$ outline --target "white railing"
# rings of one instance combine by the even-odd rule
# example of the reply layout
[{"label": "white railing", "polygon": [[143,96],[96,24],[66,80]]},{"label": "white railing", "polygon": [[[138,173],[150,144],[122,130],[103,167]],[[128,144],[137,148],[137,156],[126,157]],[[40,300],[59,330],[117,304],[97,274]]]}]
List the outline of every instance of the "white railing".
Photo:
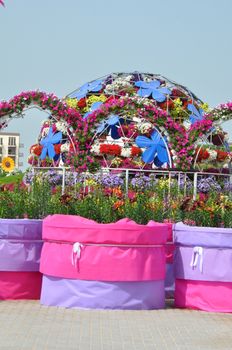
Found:
[{"label": "white railing", "polygon": [[[171,193],[172,180],[175,179],[177,180],[178,190],[180,193],[181,176],[184,180],[184,196],[187,192],[187,179],[189,182],[189,177],[193,178],[192,183],[192,191],[193,199],[196,199],[197,193],[198,178],[203,178],[215,176],[218,177],[227,178],[229,183],[231,183],[231,189],[232,187],[232,174],[216,173],[211,172],[189,171],[184,172],[176,170],[162,170],[164,169],[156,170],[135,169],[113,168],[101,168],[97,174],[104,175],[108,174],[112,174],[117,175],[124,179],[125,187],[125,193],[128,194],[129,186],[129,178],[138,173],[145,174],[153,174],[157,176],[168,180],[168,195],[172,194]],[[33,167],[33,173],[36,174],[36,172],[42,172],[51,170],[55,171],[62,176],[62,195],[65,191],[66,181],[65,181],[67,173],[71,172],[69,168],[65,167]],[[93,174],[88,173],[84,173],[84,177],[83,186],[86,187],[86,182],[88,177]],[[232,196],[232,192],[230,189],[230,193]]]}]

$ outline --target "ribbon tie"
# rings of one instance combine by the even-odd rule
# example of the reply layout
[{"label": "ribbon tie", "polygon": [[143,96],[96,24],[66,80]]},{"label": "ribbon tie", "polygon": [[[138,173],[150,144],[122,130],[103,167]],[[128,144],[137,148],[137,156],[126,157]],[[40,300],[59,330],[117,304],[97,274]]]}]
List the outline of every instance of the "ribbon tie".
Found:
[{"label": "ribbon tie", "polygon": [[194,247],[193,250],[192,259],[190,265],[192,268],[192,269],[196,268],[198,263],[198,259],[200,258],[200,262],[199,267],[201,274],[203,271],[203,248],[198,246]]},{"label": "ribbon tie", "polygon": [[79,260],[81,256],[81,249],[83,248],[83,244],[79,243],[81,242],[77,242],[73,244],[72,257],[72,264],[79,272]]}]

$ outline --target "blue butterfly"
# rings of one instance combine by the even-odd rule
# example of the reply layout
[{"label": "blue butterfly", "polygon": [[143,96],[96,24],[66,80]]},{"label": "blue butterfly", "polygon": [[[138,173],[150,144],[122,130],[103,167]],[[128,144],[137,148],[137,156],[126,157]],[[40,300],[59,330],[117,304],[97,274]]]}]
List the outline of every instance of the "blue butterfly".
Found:
[{"label": "blue butterfly", "polygon": [[59,144],[62,139],[62,132],[59,132],[54,134],[52,130],[52,127],[50,127],[49,130],[48,135],[41,140],[40,143],[43,147],[40,157],[40,158],[44,160],[48,153],[48,157],[51,159],[53,159],[56,155],[53,144]]},{"label": "blue butterfly", "polygon": [[200,121],[202,121],[204,118],[204,111],[201,109],[197,110],[197,108],[192,104],[188,104],[187,109],[191,112],[193,113],[189,116],[189,119],[192,125],[197,122]]},{"label": "blue butterfly", "polygon": [[144,97],[149,97],[151,94],[153,98],[154,99],[158,102],[162,102],[166,100],[166,95],[164,94],[170,94],[171,92],[168,88],[162,87],[164,88],[159,88],[160,84],[160,81],[156,80],[154,80],[149,82],[139,81],[135,82],[135,86],[140,88],[137,93],[138,93],[139,96]]},{"label": "blue butterfly", "polygon": [[99,92],[102,88],[103,84],[103,80],[102,80],[99,79],[92,82],[88,83],[85,84],[75,91],[68,97],[73,98],[75,98],[80,99],[84,97],[90,92]]},{"label": "blue butterfly", "polygon": [[96,131],[97,134],[99,134],[103,132],[105,130],[109,131],[110,129],[110,134],[113,139],[118,139],[121,137],[118,133],[118,126],[120,122],[121,124],[124,122],[123,118],[119,118],[119,116],[117,115],[111,114],[108,119],[107,119],[102,122],[101,122]]},{"label": "blue butterfly", "polygon": [[92,104],[89,111],[84,114],[83,119],[86,119],[89,115],[90,114],[94,111],[98,109],[103,103],[104,102],[96,102]]},{"label": "blue butterfly", "polygon": [[145,136],[137,136],[135,140],[136,144],[141,148],[146,148],[142,155],[142,160],[146,163],[150,163],[153,161],[156,166],[161,166],[165,163],[169,163],[169,160],[166,143],[165,143],[163,138],[161,136],[157,131],[153,131],[151,135],[151,139]]}]

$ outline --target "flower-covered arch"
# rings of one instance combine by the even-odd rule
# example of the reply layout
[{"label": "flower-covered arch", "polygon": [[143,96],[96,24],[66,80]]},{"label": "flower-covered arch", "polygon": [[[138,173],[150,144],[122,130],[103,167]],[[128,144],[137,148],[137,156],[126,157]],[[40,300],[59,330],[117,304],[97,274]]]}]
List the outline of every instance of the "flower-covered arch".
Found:
[{"label": "flower-covered arch", "polygon": [[[55,145],[57,149],[63,145],[62,141],[61,132],[65,130],[70,147],[66,150],[71,154],[76,154],[78,151],[75,140],[73,137],[73,129],[81,126],[82,118],[78,111],[70,107],[63,101],[54,95],[39,91],[29,91],[27,92],[23,92],[9,100],[0,102],[0,129],[5,128],[11,120],[20,116],[23,112],[32,107],[48,111],[50,116],[47,122],[48,126],[51,124],[56,125],[56,128],[49,128],[49,132],[47,134],[47,139],[43,140],[38,144],[31,147],[31,150],[35,150],[35,154],[43,150],[43,156],[46,156],[46,153],[54,158]],[[47,165],[46,162],[36,163],[32,162],[33,165]],[[49,165],[58,165],[53,162]]]},{"label": "flower-covered arch", "polygon": [[213,125],[208,131],[208,132],[201,137],[202,141],[201,144],[198,139],[199,145],[196,149],[195,153],[194,162],[194,168],[199,169],[209,169],[215,171],[223,171],[229,169],[231,173],[232,154],[228,140],[228,135],[223,129],[222,122],[228,121],[232,119],[232,102],[228,102],[220,105],[208,112],[205,116],[207,119],[212,120]]},{"label": "flower-covered arch", "polygon": [[[50,116],[43,126],[39,136],[38,143],[31,147],[32,165],[63,165],[68,166],[78,171],[92,170],[104,165],[99,158],[110,155],[118,158],[132,159],[137,157],[143,161],[141,168],[154,166],[161,167],[166,163],[168,167],[186,170],[193,166],[196,155],[198,140],[211,131],[220,120],[231,120],[232,110],[232,103],[222,105],[207,113],[202,110],[203,103],[184,87],[173,83],[160,76],[134,73],[131,77],[126,74],[117,74],[113,79],[112,75],[86,84],[62,100],[58,98],[53,94],[37,91],[24,92],[7,101],[0,102],[0,129],[6,126],[9,120],[19,115],[32,106],[49,111]],[[136,130],[135,137],[130,139],[126,137],[134,127]],[[108,142],[99,142],[102,134]],[[115,145],[115,140],[124,141]],[[131,163],[127,163],[126,167],[131,167]],[[117,167],[123,167],[120,163]]]}]

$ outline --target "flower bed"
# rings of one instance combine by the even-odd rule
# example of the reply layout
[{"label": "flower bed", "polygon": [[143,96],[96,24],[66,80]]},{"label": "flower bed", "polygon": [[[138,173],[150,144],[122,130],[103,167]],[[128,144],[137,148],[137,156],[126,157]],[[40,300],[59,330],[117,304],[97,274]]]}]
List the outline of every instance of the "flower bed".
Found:
[{"label": "flower bed", "polygon": [[0,299],[39,299],[41,288],[42,277],[39,271],[39,265],[42,246],[42,221],[40,220],[0,219]]},{"label": "flower bed", "polygon": [[165,244],[168,233],[168,225],[156,223],[151,221],[146,225],[139,225],[129,219],[125,219],[109,224],[98,224],[91,220],[76,216],[53,215],[46,218],[43,223],[43,238],[45,242],[42,251],[40,270],[44,275],[41,297],[41,304],[70,307],[87,308],[132,309],[154,309],[163,308],[165,304],[164,289],[165,267]]},{"label": "flower bed", "polygon": [[190,227],[181,223],[174,225],[174,230],[176,249],[174,264],[176,281],[175,288],[175,306],[183,308],[190,308],[216,312],[232,312],[232,274],[231,270],[232,248],[232,229],[203,227]]}]

